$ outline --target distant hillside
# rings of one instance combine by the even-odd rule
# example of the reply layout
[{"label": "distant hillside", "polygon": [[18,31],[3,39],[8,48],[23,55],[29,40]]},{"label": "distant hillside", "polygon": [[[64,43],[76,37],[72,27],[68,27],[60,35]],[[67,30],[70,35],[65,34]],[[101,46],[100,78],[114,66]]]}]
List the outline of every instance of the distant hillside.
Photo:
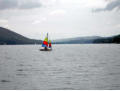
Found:
[{"label": "distant hillside", "polygon": [[53,42],[56,44],[84,44],[93,43],[94,40],[102,37],[96,36],[91,36],[89,37],[83,37],[69,38],[56,40]]},{"label": "distant hillside", "polygon": [[93,43],[120,43],[120,35],[115,35],[117,36],[107,37],[99,38],[93,41]]},{"label": "distant hillside", "polygon": [[[89,44],[104,43],[120,43],[120,35],[115,35],[117,36],[107,37],[92,36],[86,37],[81,37],[71,38],[56,40],[52,42],[55,44]],[[43,42],[40,40],[36,40],[27,38],[23,36],[8,29],[7,29],[0,27],[0,45],[7,44],[12,44],[10,45],[14,44],[12,45],[21,44],[40,44]]]},{"label": "distant hillside", "polygon": [[3,44],[39,44],[43,42],[40,40],[36,40],[27,38],[23,36],[8,29],[7,29],[0,27],[0,42],[1,46]]},{"label": "distant hillside", "polygon": [[61,39],[53,41],[53,43],[58,44],[90,44],[103,43],[120,43],[120,35],[116,35],[118,36],[106,37],[93,36],[87,37],[79,37],[73,38]]}]

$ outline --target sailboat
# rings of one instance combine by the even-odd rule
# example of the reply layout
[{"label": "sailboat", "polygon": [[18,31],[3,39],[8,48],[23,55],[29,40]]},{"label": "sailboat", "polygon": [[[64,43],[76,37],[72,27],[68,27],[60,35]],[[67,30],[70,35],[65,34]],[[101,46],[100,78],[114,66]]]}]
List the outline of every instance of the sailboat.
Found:
[{"label": "sailboat", "polygon": [[51,51],[52,49],[52,47],[51,40],[48,41],[48,32],[47,35],[44,40],[42,44],[42,49],[41,47],[40,51]]}]

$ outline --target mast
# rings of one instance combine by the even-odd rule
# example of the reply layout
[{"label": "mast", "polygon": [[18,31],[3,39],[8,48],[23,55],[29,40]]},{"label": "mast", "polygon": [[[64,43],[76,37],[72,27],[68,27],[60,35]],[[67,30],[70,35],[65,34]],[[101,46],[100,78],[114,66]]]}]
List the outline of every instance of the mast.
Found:
[{"label": "mast", "polygon": [[48,37],[48,32],[47,34],[47,39]]}]

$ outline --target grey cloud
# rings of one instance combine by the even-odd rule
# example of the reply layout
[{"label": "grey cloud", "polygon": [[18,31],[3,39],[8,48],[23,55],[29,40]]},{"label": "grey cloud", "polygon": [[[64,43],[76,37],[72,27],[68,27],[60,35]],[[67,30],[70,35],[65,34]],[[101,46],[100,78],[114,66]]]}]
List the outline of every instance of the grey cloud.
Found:
[{"label": "grey cloud", "polygon": [[111,2],[104,8],[99,8],[93,11],[96,12],[107,11],[111,11],[116,8],[119,10],[120,8],[120,0],[115,0]]},{"label": "grey cloud", "polygon": [[3,9],[14,8],[18,6],[18,4],[17,0],[0,0],[0,9]]},{"label": "grey cloud", "polygon": [[0,10],[11,9],[26,9],[37,8],[42,6],[39,0],[0,0]]}]

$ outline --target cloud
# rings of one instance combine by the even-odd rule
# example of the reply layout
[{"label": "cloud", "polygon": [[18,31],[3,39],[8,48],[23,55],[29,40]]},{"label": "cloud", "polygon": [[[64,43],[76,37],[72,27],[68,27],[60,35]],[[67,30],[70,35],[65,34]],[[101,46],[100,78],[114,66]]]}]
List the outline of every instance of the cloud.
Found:
[{"label": "cloud", "polygon": [[26,9],[37,8],[41,7],[41,4],[39,0],[0,0],[0,10],[11,9]]},{"label": "cloud", "polygon": [[120,28],[120,24],[118,24],[114,27],[119,28]]},{"label": "cloud", "polygon": [[50,15],[62,15],[66,14],[66,11],[61,9],[57,9],[59,10],[55,10],[50,13]]},{"label": "cloud", "polygon": [[32,24],[37,24],[42,22],[38,20],[35,20],[35,22],[34,20]]},{"label": "cloud", "polygon": [[34,20],[32,24],[36,24],[34,25],[41,23],[48,20],[47,19],[46,17],[43,17],[39,20]]},{"label": "cloud", "polygon": [[8,23],[8,20],[2,19],[0,19],[0,23]]},{"label": "cloud", "polygon": [[0,19],[0,26],[3,27],[8,28],[9,27],[8,22],[8,20],[4,19]]},{"label": "cloud", "polygon": [[112,11],[114,9],[118,9],[119,11],[120,7],[120,0],[113,0],[109,2],[105,8],[98,8],[95,10],[93,11],[95,12],[108,11]]}]

